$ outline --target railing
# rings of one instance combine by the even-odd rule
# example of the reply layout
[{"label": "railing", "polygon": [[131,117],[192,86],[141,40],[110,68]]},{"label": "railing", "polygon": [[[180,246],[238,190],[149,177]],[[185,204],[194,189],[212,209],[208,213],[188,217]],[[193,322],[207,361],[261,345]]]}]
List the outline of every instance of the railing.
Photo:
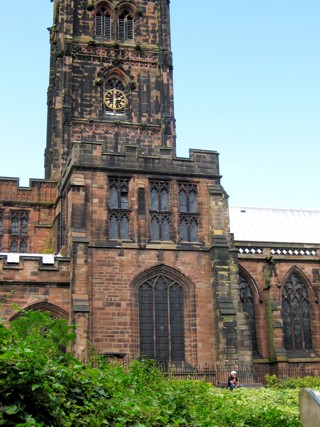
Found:
[{"label": "railing", "polygon": [[[244,385],[249,384],[253,385],[258,383],[266,385],[266,375],[276,375],[278,379],[297,378],[303,378],[307,376],[320,376],[320,362],[313,368],[302,363],[293,365],[289,364],[284,367],[278,367],[277,364],[259,365],[258,364],[250,365],[245,364],[236,367],[216,366],[211,366],[206,364],[202,366],[191,366],[190,364],[181,362],[177,365],[169,363],[158,362],[156,365],[159,370],[167,374],[169,378],[174,378],[184,380],[200,380],[208,382],[216,386],[220,383],[225,383],[230,375],[231,370],[236,370],[240,383]],[[106,356],[117,360],[124,365],[131,361],[122,353],[120,357],[118,354],[108,353]]]},{"label": "railing", "polygon": [[[240,382],[245,385],[246,384],[260,383],[266,385],[266,375],[276,375],[278,379],[294,378],[310,376],[320,376],[320,368],[307,368],[303,365],[295,366],[290,365],[284,368],[278,368],[277,366],[269,365],[243,365],[235,369]],[[231,369],[223,366],[210,367],[206,365],[201,367],[193,367],[189,365],[173,366],[175,365],[165,365],[159,364],[158,367],[163,372],[167,372],[170,377],[181,379],[201,380],[206,381],[214,385],[218,385],[219,382],[226,382],[230,374]]]},{"label": "railing", "polygon": [[195,367],[188,365],[183,365],[179,366],[169,365],[157,364],[158,368],[163,372],[168,373],[168,376],[176,379],[187,380],[200,380],[208,382],[214,385],[216,384],[216,371],[211,367],[206,366],[200,367]]}]

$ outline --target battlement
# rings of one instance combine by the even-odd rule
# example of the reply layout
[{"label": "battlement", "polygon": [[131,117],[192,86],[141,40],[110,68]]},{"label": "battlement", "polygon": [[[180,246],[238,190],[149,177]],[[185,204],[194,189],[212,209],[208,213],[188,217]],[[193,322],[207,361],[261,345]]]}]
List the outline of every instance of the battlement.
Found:
[{"label": "battlement", "polygon": [[9,320],[17,315],[16,306],[25,309],[43,309],[51,312],[54,316],[66,318],[69,310],[70,274],[70,259],[52,254],[30,253],[16,253],[0,252],[0,287],[1,317]]},{"label": "battlement", "polygon": [[219,154],[215,151],[190,149],[189,154],[189,158],[177,157],[173,154],[172,148],[164,147],[156,147],[148,154],[142,153],[140,147],[136,145],[125,145],[122,153],[106,152],[103,151],[103,144],[84,141],[80,141],[73,144],[71,157],[65,175],[67,175],[71,167],[98,168],[110,170],[119,170],[129,172],[139,172],[156,173],[160,175],[171,175],[186,176],[196,178],[203,178],[220,179],[219,168]]},{"label": "battlement", "polygon": [[19,187],[19,178],[0,177],[0,203],[4,204],[9,203],[11,204],[20,203],[40,204],[55,203],[57,196],[57,186],[55,181],[44,180],[40,179],[29,179],[29,187]]},{"label": "battlement", "polygon": [[[42,271],[44,272],[49,270],[51,273],[55,271],[59,274],[59,279],[54,279],[56,280],[65,282],[69,280],[69,271],[70,259],[60,255],[48,254],[26,253],[20,253],[0,252],[0,281],[5,281],[9,279],[11,273],[7,270],[19,270],[21,275],[23,270],[25,271],[24,280],[27,281],[37,282],[42,280],[41,274],[39,275],[32,274],[32,271]],[[11,279],[17,280],[16,271]]]}]

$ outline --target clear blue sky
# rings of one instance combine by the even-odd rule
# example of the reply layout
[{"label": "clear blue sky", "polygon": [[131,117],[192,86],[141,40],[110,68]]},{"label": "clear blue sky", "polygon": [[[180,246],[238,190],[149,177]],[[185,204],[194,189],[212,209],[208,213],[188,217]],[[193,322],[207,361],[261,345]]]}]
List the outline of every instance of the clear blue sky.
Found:
[{"label": "clear blue sky", "polygon": [[[171,0],[172,47],[174,56],[175,113],[177,122],[177,150],[179,156],[188,157],[189,148],[216,150],[220,153],[220,171],[223,176],[222,183],[229,196],[231,205],[320,210],[320,43],[320,0],[204,0],[196,2],[189,0]],[[11,1],[2,2],[0,21],[0,43],[2,62],[0,74],[0,127],[1,131],[0,160],[0,176],[20,177],[20,185],[28,185],[30,178],[43,178],[43,158],[46,139],[46,94],[48,83],[49,45],[47,28],[52,24],[52,4],[49,0],[37,0],[34,8],[29,1],[17,0],[13,10]]]}]

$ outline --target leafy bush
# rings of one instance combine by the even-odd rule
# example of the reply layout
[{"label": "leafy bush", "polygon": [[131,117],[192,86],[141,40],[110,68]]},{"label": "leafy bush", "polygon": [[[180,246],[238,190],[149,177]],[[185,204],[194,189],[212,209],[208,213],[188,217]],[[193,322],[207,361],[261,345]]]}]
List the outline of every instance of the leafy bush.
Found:
[{"label": "leafy bush", "polygon": [[320,389],[320,377],[316,377],[310,376],[294,378],[279,379],[276,375],[267,375],[266,378],[267,383],[267,387],[278,389],[298,389],[307,388]]},{"label": "leafy bush", "polygon": [[70,365],[80,366],[78,361],[72,355],[66,351],[67,346],[71,344],[75,335],[66,321],[51,318],[49,314],[36,311],[25,312],[21,311],[20,317],[10,323],[10,330],[0,324],[0,405],[1,409],[0,416],[0,425],[11,426],[23,421],[30,425],[38,425],[35,420],[50,422],[55,419],[57,406],[57,398],[56,393],[61,385],[58,378],[64,376],[64,383],[71,377]]},{"label": "leafy bush", "polygon": [[74,337],[73,330],[63,321],[51,318],[49,313],[31,312],[21,312],[21,317],[11,322],[10,330],[0,324],[0,425],[8,427],[12,426],[25,427],[74,427],[87,426],[91,427],[106,426],[122,427],[129,426],[142,427],[181,426],[185,427],[246,426],[292,427],[299,426],[298,401],[298,390],[266,389],[252,390],[243,388],[232,392],[228,390],[215,388],[206,382],[171,380],[164,374],[158,371],[154,363],[150,361],[134,361],[124,366],[96,356],[87,364],[82,364],[65,350],[72,344]]}]

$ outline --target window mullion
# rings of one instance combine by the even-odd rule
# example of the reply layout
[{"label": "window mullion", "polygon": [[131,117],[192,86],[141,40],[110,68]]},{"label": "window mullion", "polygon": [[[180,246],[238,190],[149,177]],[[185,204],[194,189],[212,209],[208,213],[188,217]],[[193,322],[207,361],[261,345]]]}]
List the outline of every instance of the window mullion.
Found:
[{"label": "window mullion", "polygon": [[302,349],[305,350],[305,342],[304,325],[302,313],[302,301],[300,297],[299,302],[299,316],[300,322],[301,328],[300,326],[301,333],[301,337]]},{"label": "window mullion", "polygon": [[291,295],[290,293],[288,296],[289,305],[290,309],[290,317],[291,335],[292,349],[295,353],[296,347],[294,331],[294,319],[292,306]]},{"label": "window mullion", "polygon": [[156,308],[155,295],[155,291],[156,279],[152,285],[152,299],[153,309],[152,307],[153,315],[153,347],[154,347],[153,351],[155,360],[157,360],[157,345],[156,326]]},{"label": "window mullion", "polygon": [[172,358],[172,353],[171,334],[171,315],[170,296],[170,286],[168,286],[167,289],[167,298],[168,316],[168,352],[169,362],[171,362]]},{"label": "window mullion", "polygon": [[118,186],[117,190],[118,200],[117,199],[118,203],[118,209],[122,208],[121,207],[121,186]]},{"label": "window mullion", "polygon": [[160,211],[161,209],[161,190],[160,185],[158,185],[157,194],[158,203],[157,210]]}]

